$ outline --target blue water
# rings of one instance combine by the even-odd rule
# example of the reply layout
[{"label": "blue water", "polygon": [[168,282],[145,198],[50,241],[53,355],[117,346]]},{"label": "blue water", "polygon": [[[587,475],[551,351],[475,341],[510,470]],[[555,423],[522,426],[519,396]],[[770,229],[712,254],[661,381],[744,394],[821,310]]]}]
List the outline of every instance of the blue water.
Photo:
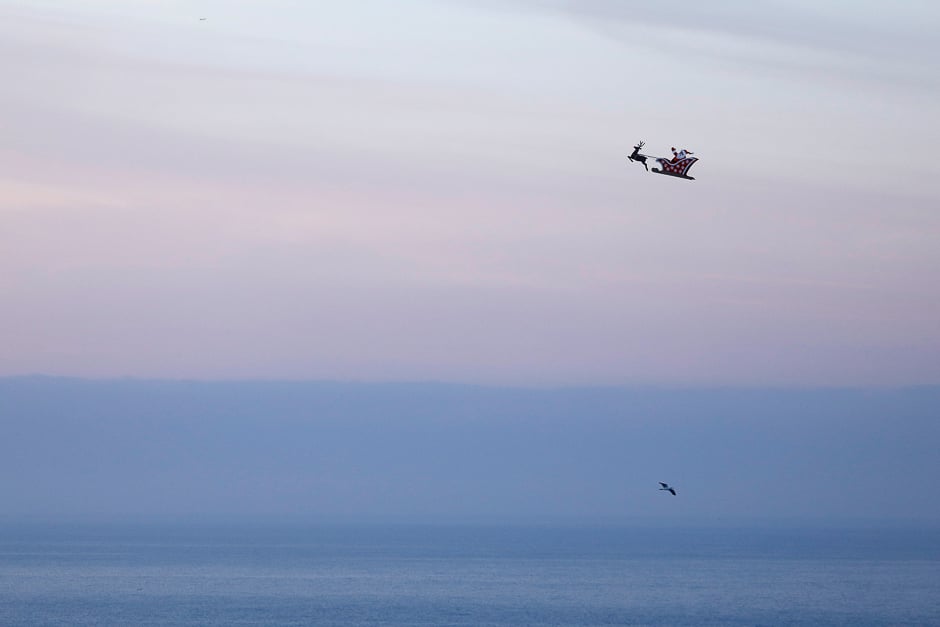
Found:
[{"label": "blue water", "polygon": [[767,528],[715,529],[666,529],[601,527],[391,526],[9,526],[0,527],[0,625],[15,625],[717,625],[940,625],[940,530],[860,528],[852,529]]}]

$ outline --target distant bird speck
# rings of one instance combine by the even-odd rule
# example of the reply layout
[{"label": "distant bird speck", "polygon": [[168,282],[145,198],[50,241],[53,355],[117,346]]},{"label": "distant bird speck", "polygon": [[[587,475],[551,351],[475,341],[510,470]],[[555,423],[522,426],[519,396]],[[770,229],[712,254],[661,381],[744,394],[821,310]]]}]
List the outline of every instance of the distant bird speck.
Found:
[{"label": "distant bird speck", "polygon": [[208,19],[204,17],[202,17],[198,19],[200,20],[198,21],[205,21]]},{"label": "distant bird speck", "polygon": [[659,482],[662,487],[659,489],[662,491],[669,491],[671,494],[676,495],[676,492],[674,488],[669,486],[667,483]]}]

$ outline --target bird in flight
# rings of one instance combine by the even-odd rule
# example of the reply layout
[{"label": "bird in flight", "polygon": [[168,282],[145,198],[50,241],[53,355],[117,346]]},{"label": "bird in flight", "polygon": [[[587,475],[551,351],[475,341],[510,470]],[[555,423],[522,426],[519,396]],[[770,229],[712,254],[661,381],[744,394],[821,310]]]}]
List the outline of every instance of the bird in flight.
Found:
[{"label": "bird in flight", "polygon": [[669,486],[668,484],[663,482],[659,482],[662,487],[659,489],[662,491],[667,491],[676,496],[676,492],[674,488]]}]

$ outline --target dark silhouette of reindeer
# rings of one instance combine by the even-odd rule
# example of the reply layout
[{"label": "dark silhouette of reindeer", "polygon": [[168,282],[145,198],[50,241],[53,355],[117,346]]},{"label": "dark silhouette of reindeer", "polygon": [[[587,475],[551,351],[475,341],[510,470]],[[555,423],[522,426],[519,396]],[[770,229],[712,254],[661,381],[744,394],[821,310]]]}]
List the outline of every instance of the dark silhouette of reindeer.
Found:
[{"label": "dark silhouette of reindeer", "polygon": [[636,161],[643,164],[647,171],[649,171],[647,164],[648,155],[639,154],[639,150],[645,145],[645,142],[641,141],[634,148],[633,152],[627,158],[632,162]]}]

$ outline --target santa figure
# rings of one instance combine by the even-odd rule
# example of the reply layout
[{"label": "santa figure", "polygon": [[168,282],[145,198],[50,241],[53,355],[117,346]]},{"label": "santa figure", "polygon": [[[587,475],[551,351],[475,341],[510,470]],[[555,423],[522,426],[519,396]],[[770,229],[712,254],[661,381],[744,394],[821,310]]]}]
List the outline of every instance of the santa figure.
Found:
[{"label": "santa figure", "polygon": [[676,163],[694,154],[692,151],[688,151],[687,149],[683,149],[677,152],[676,147],[671,147],[674,156],[671,161],[672,163]]}]

